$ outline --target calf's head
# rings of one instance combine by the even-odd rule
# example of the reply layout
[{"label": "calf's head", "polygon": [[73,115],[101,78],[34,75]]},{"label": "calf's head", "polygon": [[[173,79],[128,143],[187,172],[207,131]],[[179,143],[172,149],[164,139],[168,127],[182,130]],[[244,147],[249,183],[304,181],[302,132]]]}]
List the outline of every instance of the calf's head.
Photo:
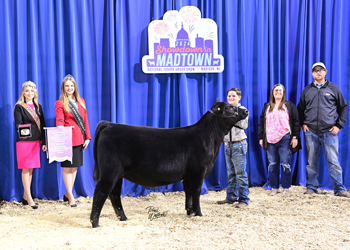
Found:
[{"label": "calf's head", "polygon": [[244,119],[249,115],[248,110],[234,106],[224,102],[219,102],[218,98],[212,107],[209,112],[215,115],[220,117],[227,127],[227,129],[226,133],[228,133],[235,124],[239,121]]}]

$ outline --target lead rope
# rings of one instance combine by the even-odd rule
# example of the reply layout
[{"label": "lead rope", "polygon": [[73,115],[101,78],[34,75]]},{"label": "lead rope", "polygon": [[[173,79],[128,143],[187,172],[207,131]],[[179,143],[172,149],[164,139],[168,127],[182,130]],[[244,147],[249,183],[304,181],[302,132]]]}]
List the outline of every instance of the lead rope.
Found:
[{"label": "lead rope", "polygon": [[230,160],[232,157],[232,146],[231,148],[232,144],[232,129],[229,134],[230,140],[230,145],[229,143],[230,149]]}]

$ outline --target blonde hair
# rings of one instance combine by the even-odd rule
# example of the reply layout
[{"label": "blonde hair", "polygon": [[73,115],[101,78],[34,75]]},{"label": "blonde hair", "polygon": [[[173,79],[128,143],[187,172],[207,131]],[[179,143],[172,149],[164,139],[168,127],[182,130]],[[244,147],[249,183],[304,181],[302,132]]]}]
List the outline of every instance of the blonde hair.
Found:
[{"label": "blonde hair", "polygon": [[26,100],[24,94],[26,88],[31,86],[34,91],[34,95],[33,100],[34,105],[38,108],[37,109],[38,114],[40,114],[39,109],[38,92],[35,83],[34,83],[31,81],[27,81],[23,83],[22,86],[20,93],[20,96],[18,100],[15,105],[23,103],[26,103]]},{"label": "blonde hair", "polygon": [[61,87],[61,95],[59,99],[62,101],[64,106],[64,109],[68,114],[70,110],[69,105],[69,98],[67,94],[65,92],[65,84],[67,81],[71,81],[73,83],[74,87],[74,91],[73,95],[74,95],[77,102],[84,108],[86,114],[87,112],[86,107],[81,98],[79,94],[77,85],[75,80],[73,76],[69,74],[67,75],[66,75],[62,82]]}]

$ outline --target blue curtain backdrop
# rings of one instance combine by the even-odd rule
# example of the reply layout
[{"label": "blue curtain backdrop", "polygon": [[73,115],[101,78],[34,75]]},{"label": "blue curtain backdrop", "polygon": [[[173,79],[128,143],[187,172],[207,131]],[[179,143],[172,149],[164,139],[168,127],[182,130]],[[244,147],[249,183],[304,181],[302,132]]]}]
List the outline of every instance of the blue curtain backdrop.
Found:
[{"label": "blue curtain backdrop", "polygon": [[[241,103],[249,109],[248,146],[247,165],[251,186],[268,186],[266,154],[258,144],[258,121],[263,105],[268,99],[273,84],[283,83],[287,92],[287,99],[297,104],[303,88],[312,82],[311,67],[314,62],[323,61],[328,69],[327,78],[339,86],[347,101],[350,96],[350,75],[349,71],[350,55],[350,0],[311,0],[307,1],[281,0],[107,0],[94,1],[80,0],[45,1],[36,0],[0,0],[0,94],[0,121],[1,125],[0,142],[0,198],[10,201],[21,199],[23,192],[21,173],[17,168],[15,145],[16,133],[14,125],[13,110],[23,82],[31,80],[36,83],[48,127],[55,126],[54,102],[59,98],[61,81],[68,72],[75,77],[81,94],[86,100],[92,137],[99,120],[106,120],[125,124],[169,128],[194,124],[212,105],[217,98],[226,101],[226,91],[232,87],[238,87],[243,93]],[[225,60],[225,71],[218,74],[145,74],[141,71],[141,58],[148,53],[148,24],[153,20],[160,20],[167,10],[179,10],[188,4],[200,8],[203,18],[212,18],[218,25],[218,50]],[[45,154],[41,153],[42,167],[34,171],[32,188],[33,196],[42,199],[60,199],[65,192],[60,164],[56,163],[48,164]],[[84,166],[79,168],[75,188],[76,196],[92,196],[95,185],[92,176],[94,166],[92,141],[84,155]],[[221,190],[227,186],[226,167],[222,148],[213,171],[203,185],[202,193],[212,190]],[[340,134],[340,163],[343,169],[345,187],[350,188],[350,169],[348,157],[350,145],[350,127],[348,122]],[[156,188],[146,188],[124,181],[123,195],[146,195],[152,191],[171,191],[182,190],[182,183]],[[306,153],[304,149],[293,157],[294,184],[306,185]],[[333,189],[323,154],[320,161],[320,187],[326,189]]]}]

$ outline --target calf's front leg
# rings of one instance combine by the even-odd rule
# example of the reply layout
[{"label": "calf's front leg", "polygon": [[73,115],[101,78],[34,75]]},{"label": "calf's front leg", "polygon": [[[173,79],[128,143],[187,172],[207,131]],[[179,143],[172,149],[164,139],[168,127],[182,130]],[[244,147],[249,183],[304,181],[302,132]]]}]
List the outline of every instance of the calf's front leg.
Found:
[{"label": "calf's front leg", "polygon": [[193,209],[195,216],[202,216],[200,205],[200,199],[201,189],[203,181],[203,178],[199,179],[197,179],[190,182],[190,188],[189,193],[190,193],[192,197]]},{"label": "calf's front leg", "polygon": [[187,215],[194,215],[193,208],[192,195],[190,191],[190,187],[188,179],[184,180],[183,181],[183,185],[185,193],[185,210],[187,211]]}]

